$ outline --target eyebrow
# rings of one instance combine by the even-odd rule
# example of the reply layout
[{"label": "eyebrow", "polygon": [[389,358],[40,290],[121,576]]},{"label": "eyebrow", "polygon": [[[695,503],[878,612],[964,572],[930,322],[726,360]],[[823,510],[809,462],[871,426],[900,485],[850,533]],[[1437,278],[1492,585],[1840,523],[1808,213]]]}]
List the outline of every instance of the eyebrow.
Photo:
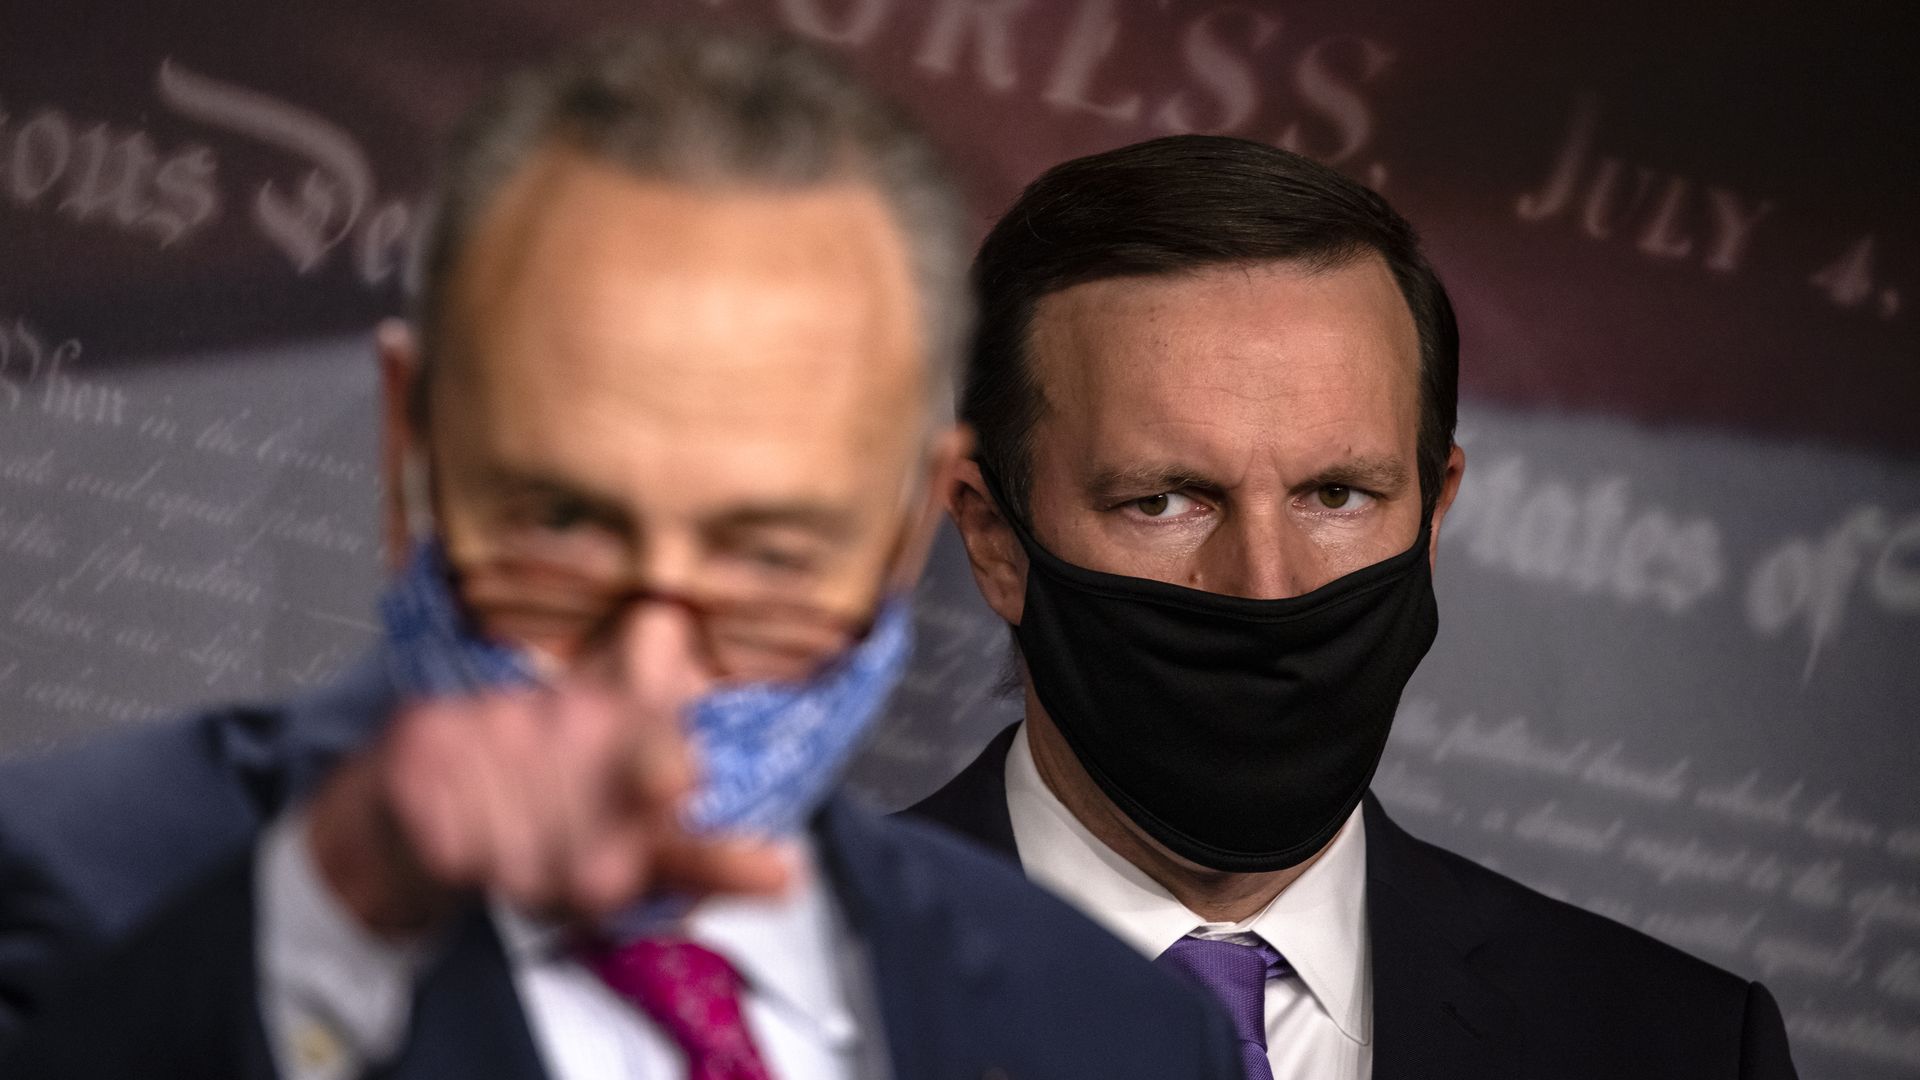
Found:
[{"label": "eyebrow", "polygon": [[1410,479],[1410,472],[1405,462],[1396,457],[1359,457],[1340,462],[1319,471],[1297,485],[1296,490],[1312,490],[1325,487],[1354,487],[1386,494],[1397,493],[1406,487]]},{"label": "eyebrow", "polygon": [[[1177,463],[1100,467],[1087,479],[1086,490],[1096,498],[1115,499],[1146,492],[1155,494],[1187,488],[1219,490],[1225,487],[1205,470]],[[1313,474],[1295,486],[1296,492],[1334,486],[1351,487],[1391,494],[1404,489],[1412,476],[1405,462],[1396,457],[1364,456],[1336,463]]]},{"label": "eyebrow", "polygon": [[624,533],[631,530],[632,518],[628,509],[617,500],[560,478],[541,472],[524,471],[504,466],[495,466],[490,471],[488,482],[500,496],[509,499],[530,499],[567,500],[578,504],[589,516],[603,525]]},{"label": "eyebrow", "polygon": [[707,521],[704,528],[715,533],[742,532],[762,529],[791,528],[812,533],[824,540],[837,541],[849,539],[858,533],[859,518],[850,509],[803,501],[788,501],[746,505],[726,510]]},{"label": "eyebrow", "polygon": [[1222,486],[1203,470],[1176,463],[1100,467],[1087,479],[1086,488],[1089,494],[1101,499],[1116,499],[1143,493],[1155,494],[1187,488],[1215,489]]},{"label": "eyebrow", "polygon": [[[851,509],[802,500],[786,500],[749,504],[728,508],[700,523],[703,531],[716,534],[737,533],[762,529],[791,528],[812,533],[826,541],[841,541],[858,534],[859,519]],[[618,500],[544,473],[496,467],[489,479],[508,498],[558,498],[577,502],[595,521],[626,534],[633,530],[633,514]]]}]

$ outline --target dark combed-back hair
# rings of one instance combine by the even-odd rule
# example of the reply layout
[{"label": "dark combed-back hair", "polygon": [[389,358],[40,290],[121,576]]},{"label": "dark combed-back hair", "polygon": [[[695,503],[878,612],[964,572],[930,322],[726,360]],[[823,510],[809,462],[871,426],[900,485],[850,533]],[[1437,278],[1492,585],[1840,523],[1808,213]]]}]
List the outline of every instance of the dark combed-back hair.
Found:
[{"label": "dark combed-back hair", "polygon": [[[776,34],[723,32],[688,25],[634,28],[591,41],[508,77],[469,109],[449,134],[429,202],[432,213],[416,253],[413,313],[429,368],[441,362],[449,290],[459,259],[500,190],[541,151],[560,146],[645,178],[706,188],[751,187],[788,191],[844,181],[868,185],[883,199],[906,241],[918,295],[932,411],[951,414],[954,377],[973,321],[965,275],[968,215],[934,146],[904,110],[864,87],[843,65],[814,47]],[[424,377],[414,403],[417,421],[425,418]]]},{"label": "dark combed-back hair", "polygon": [[1457,414],[1458,330],[1447,293],[1423,255],[1414,229],[1376,193],[1327,166],[1272,146],[1229,137],[1186,135],[1156,139],[1062,163],[1035,180],[988,235],[973,264],[973,280],[980,321],[962,392],[960,414],[978,433],[976,456],[994,475],[1010,512],[1030,521],[1032,430],[1046,406],[1027,356],[1033,315],[1043,297],[1085,282],[1129,276],[1171,275],[1216,267],[1281,262],[1330,270],[1377,252],[1389,267],[1414,318],[1421,352],[1418,472],[1426,510],[1438,499]]}]

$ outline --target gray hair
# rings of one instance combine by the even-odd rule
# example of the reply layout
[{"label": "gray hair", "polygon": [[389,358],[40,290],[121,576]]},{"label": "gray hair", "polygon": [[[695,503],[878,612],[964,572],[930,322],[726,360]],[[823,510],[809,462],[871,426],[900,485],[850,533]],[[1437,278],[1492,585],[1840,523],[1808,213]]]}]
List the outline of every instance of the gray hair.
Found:
[{"label": "gray hair", "polygon": [[[775,35],[728,33],[685,26],[632,31],[600,39],[509,77],[467,112],[450,134],[414,267],[415,317],[427,364],[436,362],[450,276],[478,221],[499,191],[534,155],[557,143],[649,178],[706,186],[744,183],[788,190],[848,180],[869,185],[881,196],[905,238],[919,294],[931,430],[951,417],[957,370],[973,320],[966,275],[969,251],[965,207],[932,144],[903,110],[861,86],[842,66],[810,46]],[[425,390],[414,401],[416,419],[425,420]]]}]

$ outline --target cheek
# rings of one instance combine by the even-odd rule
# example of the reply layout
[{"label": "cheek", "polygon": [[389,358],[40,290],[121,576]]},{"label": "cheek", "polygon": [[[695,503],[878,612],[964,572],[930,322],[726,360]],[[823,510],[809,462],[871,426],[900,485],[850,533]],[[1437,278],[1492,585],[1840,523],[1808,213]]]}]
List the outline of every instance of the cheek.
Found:
[{"label": "cheek", "polygon": [[[908,548],[912,538],[909,534],[913,522],[904,511],[899,514],[869,521],[863,525],[859,536],[839,552],[822,586],[828,606],[849,611],[866,611],[882,599],[882,592],[893,587],[912,589],[914,577],[902,577],[901,558],[911,556]],[[917,567],[906,567],[906,574],[916,574]]]},{"label": "cheek", "polygon": [[1420,525],[1420,503],[1417,495],[1389,503],[1378,504],[1376,512],[1350,522],[1335,521],[1310,527],[1309,534],[1332,577],[1341,576],[1385,560],[1406,551],[1418,540]]},{"label": "cheek", "polygon": [[1187,585],[1197,571],[1195,563],[1204,558],[1209,537],[1216,520],[1208,518],[1189,524],[1149,524],[1137,521],[1122,511],[1099,515],[1080,541],[1085,549],[1085,558],[1074,560],[1084,565],[1109,572]]},{"label": "cheek", "polygon": [[1319,549],[1323,570],[1321,576],[1325,582],[1349,574],[1384,560],[1404,549],[1407,545],[1396,545],[1375,536],[1342,536],[1321,542]]},{"label": "cheek", "polygon": [[571,622],[560,625],[535,613],[519,612],[476,612],[473,617],[481,633],[490,640],[519,647],[527,653],[543,676],[563,671],[577,660],[577,626]]},{"label": "cheek", "polygon": [[456,563],[467,564],[490,560],[497,555],[492,517],[485,508],[486,502],[472,486],[462,484],[456,477],[438,474],[432,487],[430,513],[435,532],[450,558]]}]

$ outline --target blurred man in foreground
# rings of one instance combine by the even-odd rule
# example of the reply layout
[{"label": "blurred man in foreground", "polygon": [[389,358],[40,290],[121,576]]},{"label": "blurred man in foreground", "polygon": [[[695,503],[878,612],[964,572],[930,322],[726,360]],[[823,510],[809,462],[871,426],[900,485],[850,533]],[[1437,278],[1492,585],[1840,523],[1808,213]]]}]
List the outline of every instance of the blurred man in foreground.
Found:
[{"label": "blurred man in foreground", "polygon": [[[1171,1077],[1238,1076],[1230,1035],[1209,1004],[989,859],[927,830],[879,821],[827,793],[906,660],[904,595],[922,565],[944,483],[966,448],[950,417],[950,369],[966,332],[959,208],[920,136],[812,53],[787,44],[681,33],[634,37],[585,51],[512,80],[472,114],[455,138],[424,260],[418,348],[402,333],[383,338],[394,536],[406,559],[381,605],[385,634],[372,664],[314,702],[144,737],[136,747],[58,766],[65,803],[108,823],[9,837],[22,867],[58,886],[31,894],[42,910],[126,908],[94,883],[131,847],[158,848],[213,872],[132,933],[28,1025],[13,1068],[35,1076],[529,1077]],[[152,908],[192,870],[122,880]],[[157,782],[175,788],[159,821],[140,821]],[[16,921],[6,936],[63,959]]]},{"label": "blurred man in foreground", "polygon": [[1431,577],[1436,540],[1465,468],[1454,434],[1459,343],[1452,310],[1409,225],[1374,192],[1297,155],[1240,139],[1174,136],[1065,163],[1037,180],[991,233],[974,265],[982,322],[961,411],[978,432],[978,456],[950,491],[950,506],[986,601],[1016,630],[1026,717],[916,811],[981,838],[1162,964],[1191,972],[1230,1004],[1250,1077],[1302,1080],[1793,1076],[1780,1016],[1767,990],[1409,837],[1367,795],[1401,692],[1438,631]]}]

